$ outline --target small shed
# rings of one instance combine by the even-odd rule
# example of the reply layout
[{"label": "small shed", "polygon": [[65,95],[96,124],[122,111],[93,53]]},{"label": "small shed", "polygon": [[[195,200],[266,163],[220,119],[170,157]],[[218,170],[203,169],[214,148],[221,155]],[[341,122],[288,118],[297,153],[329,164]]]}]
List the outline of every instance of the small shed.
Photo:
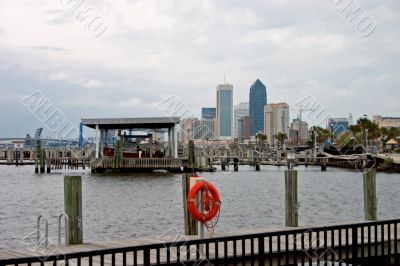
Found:
[{"label": "small shed", "polygon": [[396,140],[394,139],[392,139],[390,140],[385,143],[386,147],[386,149],[391,150],[398,147],[398,144]]}]

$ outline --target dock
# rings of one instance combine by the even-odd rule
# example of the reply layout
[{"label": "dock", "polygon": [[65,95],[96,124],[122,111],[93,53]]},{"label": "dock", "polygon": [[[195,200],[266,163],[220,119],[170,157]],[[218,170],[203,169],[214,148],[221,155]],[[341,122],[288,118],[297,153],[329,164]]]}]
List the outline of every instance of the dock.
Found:
[{"label": "dock", "polygon": [[314,263],[330,262],[335,263],[350,263],[356,265],[399,265],[399,237],[398,233],[400,220],[381,221],[310,227],[288,228],[275,228],[244,231],[233,233],[218,234],[211,238],[200,239],[196,237],[182,236],[172,231],[160,237],[91,243],[71,246],[51,246],[46,249],[35,248],[24,250],[0,250],[0,266],[11,265],[143,265],[290,265],[310,265]]}]

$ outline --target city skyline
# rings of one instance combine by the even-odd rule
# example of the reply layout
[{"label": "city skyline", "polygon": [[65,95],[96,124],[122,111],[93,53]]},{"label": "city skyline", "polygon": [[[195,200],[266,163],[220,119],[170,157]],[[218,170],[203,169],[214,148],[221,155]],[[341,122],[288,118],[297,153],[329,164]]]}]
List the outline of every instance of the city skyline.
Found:
[{"label": "city skyline", "polygon": [[[94,36],[65,3],[70,1],[45,1],[25,3],[8,0],[3,0],[0,5],[0,100],[3,112],[12,115],[0,117],[0,136],[24,136],[40,127],[44,127],[43,123],[21,105],[21,99],[37,90],[41,91],[66,118],[78,127],[80,119],[86,117],[169,116],[158,106],[171,96],[178,97],[180,102],[190,107],[190,112],[200,118],[201,107],[213,104],[215,84],[226,82],[235,84],[234,104],[248,100],[248,86],[258,77],[268,83],[268,102],[286,101],[292,108],[300,99],[311,97],[334,117],[345,117],[352,112],[355,118],[365,115],[400,116],[400,108],[398,104],[400,79],[396,69],[400,58],[398,39],[400,2],[363,1],[361,9],[376,22],[376,29],[368,34],[358,32],[356,27],[350,23],[330,1],[320,1],[312,0],[305,3],[262,1],[237,2],[203,1],[129,1],[125,2],[101,1],[86,1],[86,5],[94,10],[107,28],[102,35]],[[296,109],[291,109],[291,119],[295,117]],[[387,96],[384,103],[376,100]],[[44,134],[55,135],[49,129]]]}]

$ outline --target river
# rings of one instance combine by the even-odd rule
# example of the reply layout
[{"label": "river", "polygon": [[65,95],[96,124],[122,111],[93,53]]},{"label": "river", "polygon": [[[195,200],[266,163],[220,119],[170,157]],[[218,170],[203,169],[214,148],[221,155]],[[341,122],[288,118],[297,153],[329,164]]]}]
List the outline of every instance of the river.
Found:
[{"label": "river", "polygon": [[[83,190],[83,219],[84,241],[88,242],[150,236],[154,237],[166,233],[183,231],[182,190],[182,177],[178,174],[92,174],[88,172],[76,171],[82,176]],[[42,213],[49,219],[49,236],[52,243],[57,242],[58,215],[63,212],[63,177],[66,173],[59,173],[36,175],[32,166],[17,167],[13,166],[0,166],[0,249],[19,248],[34,244],[36,233],[36,218]],[[222,205],[219,223],[216,228],[217,232],[233,232],[238,230],[284,226],[284,167],[262,166],[260,172],[256,172],[253,167],[241,166],[238,172],[228,172],[204,173],[200,175],[214,184],[220,192]],[[299,214],[299,225],[313,225],[363,221],[362,173],[345,169],[329,168],[327,172],[321,172],[319,167],[309,167],[299,166],[298,193],[300,205]],[[400,174],[377,173],[378,219],[400,218]]]}]

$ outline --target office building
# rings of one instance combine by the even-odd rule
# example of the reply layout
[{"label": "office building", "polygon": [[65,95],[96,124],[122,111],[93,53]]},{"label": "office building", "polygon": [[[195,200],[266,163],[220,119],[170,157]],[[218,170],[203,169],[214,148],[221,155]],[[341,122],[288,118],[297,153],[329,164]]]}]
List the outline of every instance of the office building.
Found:
[{"label": "office building", "polygon": [[273,136],[280,132],[285,133],[288,137],[289,133],[289,105],[286,103],[273,103],[265,105],[264,116],[264,133],[266,134],[268,143],[272,144]]},{"label": "office building", "polygon": [[336,137],[340,135],[342,133],[348,130],[349,126],[349,119],[347,118],[330,118],[329,117],[327,127],[328,125],[328,129],[334,137]]},{"label": "office building", "polygon": [[191,139],[198,140],[205,140],[214,139],[214,119],[202,119],[200,120],[194,120],[192,125],[191,138]]},{"label": "office building", "polygon": [[308,123],[297,118],[298,119],[294,119],[292,123],[291,123],[289,135],[289,144],[296,145],[300,144],[304,144],[308,139]]},{"label": "office building", "polygon": [[239,123],[239,119],[240,119],[245,116],[249,116],[249,103],[239,103],[239,104],[234,106],[234,138],[238,138],[239,134],[238,135]]},{"label": "office building", "polygon": [[373,117],[373,121],[380,127],[389,128],[393,127],[398,128],[400,128],[400,117],[383,117],[379,115],[374,115]]},{"label": "office building", "polygon": [[233,85],[229,84],[224,84],[222,85],[218,85],[216,90],[217,96],[217,117],[216,115],[217,123],[217,127],[216,132],[219,138],[224,139],[231,139],[233,135]]},{"label": "office building", "polygon": [[215,119],[216,117],[216,108],[208,107],[203,107],[202,110],[202,119]]},{"label": "office building", "polygon": [[242,116],[238,121],[238,140],[240,141],[248,139],[250,136],[250,117],[248,116]]},{"label": "office building", "polygon": [[255,136],[259,132],[263,132],[264,128],[264,108],[267,102],[267,96],[266,87],[258,78],[250,88],[249,99],[250,104],[249,105],[250,127],[251,127],[250,132],[251,136]]}]

